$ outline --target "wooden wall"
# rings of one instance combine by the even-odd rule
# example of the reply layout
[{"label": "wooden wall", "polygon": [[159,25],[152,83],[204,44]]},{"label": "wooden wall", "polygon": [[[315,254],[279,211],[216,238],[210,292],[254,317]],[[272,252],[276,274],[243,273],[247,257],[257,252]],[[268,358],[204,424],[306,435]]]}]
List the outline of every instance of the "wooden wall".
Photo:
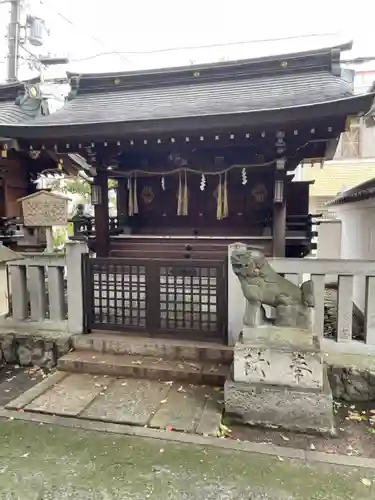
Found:
[{"label": "wooden wall", "polygon": [[228,191],[228,217],[222,220],[217,220],[217,196],[219,180],[218,176],[206,176],[206,183],[204,191],[200,189],[201,178],[200,174],[188,174],[187,180],[189,197],[188,210],[188,216],[177,216],[179,174],[165,176],[165,189],[163,192],[160,176],[141,177],[137,179],[139,214],[134,217],[134,232],[153,234],[168,232],[172,234],[182,233],[200,235],[220,235],[261,233],[261,221],[272,215],[273,181],[273,173],[255,171],[247,174],[248,181],[246,185],[242,185],[241,170],[236,169],[228,173],[227,179]]},{"label": "wooden wall", "polygon": [[28,174],[24,164],[20,159],[1,159],[0,164],[0,217],[17,217],[21,216],[21,204],[16,200],[28,194]]}]

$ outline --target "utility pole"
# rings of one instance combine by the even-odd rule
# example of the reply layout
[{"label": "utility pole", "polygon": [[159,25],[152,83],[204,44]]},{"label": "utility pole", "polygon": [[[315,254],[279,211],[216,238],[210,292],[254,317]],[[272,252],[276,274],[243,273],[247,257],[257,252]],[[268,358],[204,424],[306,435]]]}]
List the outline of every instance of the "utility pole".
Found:
[{"label": "utility pole", "polygon": [[20,20],[21,4],[21,0],[9,0],[11,5],[10,20],[8,31],[8,65],[7,80],[10,82],[17,81],[18,77],[18,63],[19,55],[20,33]]}]

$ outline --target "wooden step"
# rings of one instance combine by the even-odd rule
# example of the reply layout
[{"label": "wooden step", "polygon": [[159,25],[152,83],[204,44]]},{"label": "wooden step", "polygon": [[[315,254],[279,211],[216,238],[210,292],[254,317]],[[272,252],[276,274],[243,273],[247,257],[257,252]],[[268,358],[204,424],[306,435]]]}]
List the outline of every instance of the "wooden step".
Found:
[{"label": "wooden step", "polygon": [[106,332],[104,333],[95,333],[80,335],[76,335],[72,337],[73,348],[77,351],[94,351],[98,353],[111,354],[124,354],[129,355],[148,356],[170,360],[194,361],[205,363],[231,364],[233,359],[233,348],[220,343],[208,342],[198,342],[170,339],[144,337],[136,336],[113,334]]},{"label": "wooden step", "polygon": [[209,363],[165,360],[161,358],[138,356],[133,356],[121,354],[116,355],[99,353],[92,351],[74,351],[60,358],[58,362],[59,369],[63,371],[77,373],[85,373],[97,375],[104,375],[120,377],[131,377],[165,381],[171,381],[178,380],[193,384],[201,385],[222,386],[229,375],[230,369],[229,365],[223,365],[215,363]]}]

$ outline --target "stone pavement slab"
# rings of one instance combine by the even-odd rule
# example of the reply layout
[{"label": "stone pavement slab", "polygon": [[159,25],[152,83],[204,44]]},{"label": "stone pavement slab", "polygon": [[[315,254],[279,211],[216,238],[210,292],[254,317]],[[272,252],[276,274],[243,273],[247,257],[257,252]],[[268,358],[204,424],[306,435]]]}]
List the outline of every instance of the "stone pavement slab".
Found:
[{"label": "stone pavement slab", "polygon": [[174,383],[165,402],[161,404],[159,409],[151,420],[149,426],[157,428],[165,428],[172,427],[174,430],[186,432],[194,432],[201,419],[206,403],[206,393],[208,397],[212,390],[211,388],[201,387],[184,384],[180,385]]},{"label": "stone pavement slab", "polygon": [[196,429],[196,433],[206,436],[216,436],[220,426],[222,416],[222,412],[224,404],[224,395],[222,391],[217,392],[210,390],[207,394],[205,406],[200,420],[198,424]]},{"label": "stone pavement slab", "polygon": [[137,425],[146,425],[149,421],[160,405],[160,403],[167,395],[170,389],[170,385],[156,381],[141,379],[120,379],[113,382],[106,392],[100,395],[79,415],[84,418],[93,419]]},{"label": "stone pavement slab", "polygon": [[159,429],[164,429],[215,436],[219,429],[222,414],[221,393],[209,386],[195,386],[172,381],[168,382],[133,378],[113,378],[106,376],[83,374],[66,374],[62,372],[56,372],[48,378],[7,405],[7,409],[13,410],[23,408],[25,412],[40,413],[71,417],[136,426],[147,426]]},{"label": "stone pavement slab", "polygon": [[98,394],[106,390],[113,379],[103,376],[95,376],[84,374],[72,374],[65,378],[50,389],[38,397],[25,407],[25,411],[31,411],[48,413],[66,416],[76,416],[80,414]]}]

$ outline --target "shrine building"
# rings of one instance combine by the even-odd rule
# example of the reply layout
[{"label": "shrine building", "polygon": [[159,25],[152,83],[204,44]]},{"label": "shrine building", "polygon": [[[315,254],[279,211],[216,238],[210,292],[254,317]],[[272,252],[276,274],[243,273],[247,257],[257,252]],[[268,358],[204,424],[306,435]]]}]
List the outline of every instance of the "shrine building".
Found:
[{"label": "shrine building", "polygon": [[[71,91],[66,105],[55,113],[29,121],[12,124],[0,123],[0,136],[13,138],[19,151],[31,153],[80,154],[95,173],[92,188],[95,222],[89,234],[75,234],[87,240],[95,256],[84,258],[85,318],[87,331],[110,330],[160,336],[168,335],[226,342],[227,316],[227,257],[229,244],[240,241],[259,248],[270,257],[305,257],[312,249],[314,215],[308,212],[310,182],[300,182],[294,178],[294,171],[299,164],[321,164],[333,157],[341,133],[345,130],[350,117],[364,114],[370,109],[375,94],[353,95],[353,73],[340,65],[340,53],[350,48],[349,44],[312,51],[237,61],[164,69],[104,74],[69,74]],[[117,180],[117,217],[110,217],[108,206],[108,179]]]}]

